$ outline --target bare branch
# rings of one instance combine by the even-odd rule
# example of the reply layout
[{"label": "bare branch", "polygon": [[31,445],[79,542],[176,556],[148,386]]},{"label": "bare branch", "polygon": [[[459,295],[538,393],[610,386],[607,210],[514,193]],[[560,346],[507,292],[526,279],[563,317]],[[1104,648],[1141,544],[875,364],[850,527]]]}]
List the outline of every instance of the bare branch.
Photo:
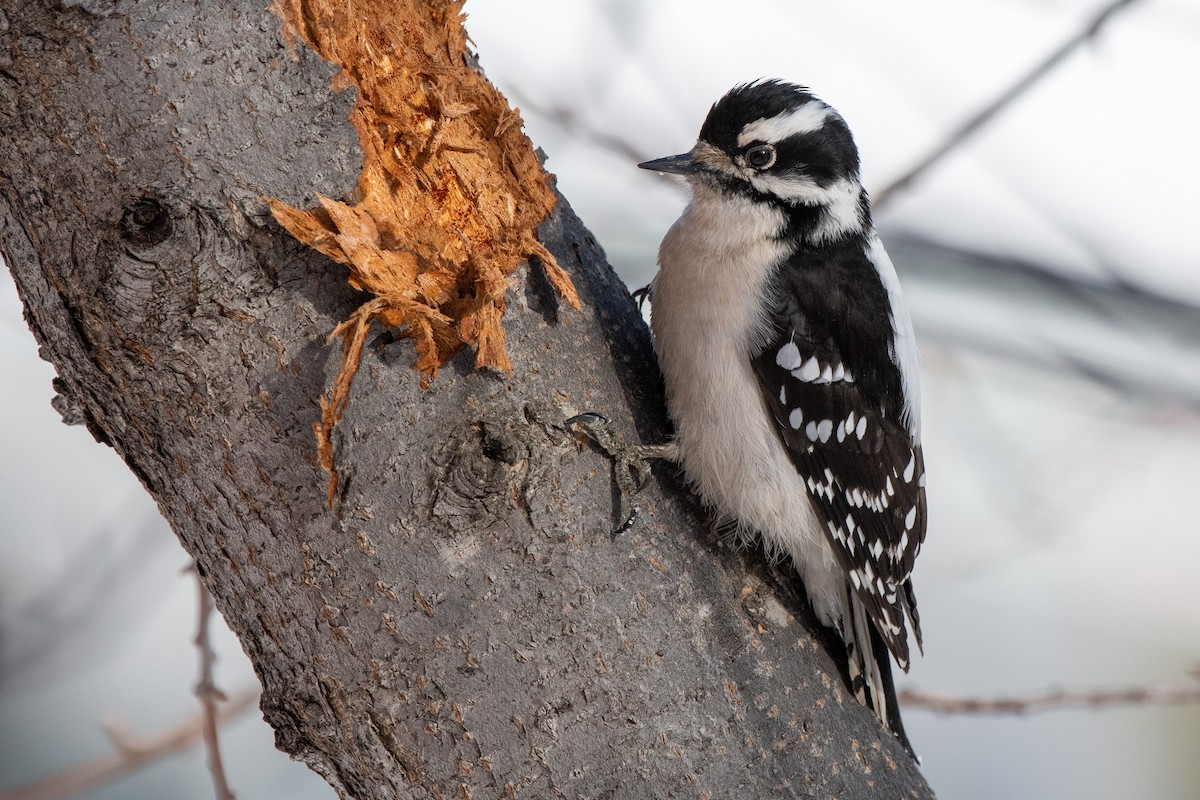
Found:
[{"label": "bare branch", "polygon": [[197,568],[193,567],[198,591],[198,617],[197,632],[194,641],[200,656],[200,678],[195,688],[195,694],[201,702],[203,735],[217,800],[237,800],[228,784],[220,751],[218,733],[218,703],[228,699],[215,685],[213,679],[213,667],[216,657],[210,641],[208,624],[213,610],[213,600]]},{"label": "bare branch", "polygon": [[1107,5],[1096,14],[1083,29],[1072,36],[989,104],[969,118],[939,145],[901,176],[880,191],[874,193],[873,205],[877,210],[887,204],[897,192],[903,189],[960,145],[973,134],[1048,74],[1070,54],[1095,36],[1112,15],[1138,0],[1116,0]]},{"label": "bare branch", "polygon": [[637,163],[651,158],[630,141],[587,124],[574,109],[561,104],[543,105],[531,99],[518,88],[509,87],[505,90],[512,98],[515,104],[527,111],[537,114],[551,120],[564,130],[574,135],[580,140],[590,142],[607,151]]},{"label": "bare branch", "polygon": [[1200,683],[1182,685],[1137,687],[1083,690],[1052,690],[1039,694],[992,698],[969,697],[934,694],[909,689],[898,691],[899,702],[907,708],[928,710],[941,714],[1010,714],[1021,715],[1038,712],[1074,708],[1100,709],[1118,706],[1141,705],[1182,705],[1200,703]]},{"label": "bare branch", "polygon": [[[0,793],[0,800],[59,800],[106,785],[156,760],[184,751],[203,738],[205,721],[202,715],[197,715],[176,726],[149,737],[134,737],[107,726],[105,730],[114,743],[116,753],[77,766],[35,782]],[[238,695],[217,712],[216,723],[222,724],[241,715],[255,706],[258,700],[258,690],[252,689]]]}]

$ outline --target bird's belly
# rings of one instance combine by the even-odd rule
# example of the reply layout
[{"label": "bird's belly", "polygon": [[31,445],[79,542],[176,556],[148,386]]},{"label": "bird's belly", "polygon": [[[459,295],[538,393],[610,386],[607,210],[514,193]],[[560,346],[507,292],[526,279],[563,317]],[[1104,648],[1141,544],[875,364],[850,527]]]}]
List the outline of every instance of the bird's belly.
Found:
[{"label": "bird's belly", "polygon": [[[666,382],[668,407],[675,425],[680,462],[689,481],[706,502],[724,517],[736,521],[743,533],[760,532],[769,552],[791,556],[804,581],[815,610],[823,623],[834,626],[840,621],[844,583],[821,521],[809,499],[806,487],[783,446],[744,347],[699,314],[692,313],[686,325],[655,325],[655,343]],[[662,302],[656,286],[656,306],[661,309]]]}]

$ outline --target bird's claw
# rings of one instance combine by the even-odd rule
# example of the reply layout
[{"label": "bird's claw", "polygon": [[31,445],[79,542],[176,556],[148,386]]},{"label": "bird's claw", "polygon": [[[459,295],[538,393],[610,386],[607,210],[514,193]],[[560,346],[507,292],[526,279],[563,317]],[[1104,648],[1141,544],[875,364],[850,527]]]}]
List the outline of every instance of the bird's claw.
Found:
[{"label": "bird's claw", "polygon": [[602,450],[613,460],[614,478],[618,491],[620,522],[614,531],[614,535],[622,533],[632,528],[640,511],[639,507],[632,503],[632,498],[648,481],[651,471],[649,459],[654,456],[653,449],[640,444],[629,445],[622,441],[609,418],[595,412],[585,412],[565,420],[564,425],[568,427],[578,427]]},{"label": "bird's claw", "polygon": [[649,284],[636,290],[631,293],[631,298],[635,301],[638,311],[642,311],[644,303],[649,299],[652,303],[653,289],[653,284]]}]

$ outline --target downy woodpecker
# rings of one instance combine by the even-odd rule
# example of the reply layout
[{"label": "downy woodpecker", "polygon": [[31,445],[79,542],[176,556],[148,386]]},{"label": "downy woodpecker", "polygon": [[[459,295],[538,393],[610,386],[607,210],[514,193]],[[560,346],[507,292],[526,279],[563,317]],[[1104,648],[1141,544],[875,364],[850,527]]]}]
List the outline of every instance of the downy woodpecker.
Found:
[{"label": "downy woodpecker", "polygon": [[868,197],[860,182],[858,153],[847,124],[835,110],[798,85],[769,80],[738,86],[713,105],[690,152],[639,164],[642,168],[684,176],[691,201],[663,239],[651,292],[651,326],[677,436],[667,445],[639,448],[639,454],[675,460],[705,503],[747,535],[759,534],[768,552],[791,557],[819,621],[839,631],[846,646],[852,690],[908,748],[895,700],[888,653],[906,671],[909,665],[909,623],[920,647],[921,633],[910,575],[926,532],[925,472],[921,445],[918,353],[896,272],[873,227]]}]

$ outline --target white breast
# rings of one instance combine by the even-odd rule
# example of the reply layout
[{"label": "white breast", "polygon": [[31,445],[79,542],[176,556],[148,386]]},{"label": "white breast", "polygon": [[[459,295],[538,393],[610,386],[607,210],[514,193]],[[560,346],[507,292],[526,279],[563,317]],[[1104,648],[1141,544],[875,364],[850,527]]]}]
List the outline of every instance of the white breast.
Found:
[{"label": "white breast", "polygon": [[687,476],[704,500],[720,513],[764,534],[768,550],[790,554],[801,574],[815,610],[826,625],[840,622],[844,584],[821,523],[810,505],[807,490],[784,449],[750,363],[750,354],[767,333],[763,290],[773,268],[787,253],[787,246],[773,238],[785,226],[784,214],[768,206],[695,186],[692,201],[667,234],[660,249],[660,270],[653,285],[652,324],[656,351],[666,382],[668,405],[675,426],[681,464]]}]

